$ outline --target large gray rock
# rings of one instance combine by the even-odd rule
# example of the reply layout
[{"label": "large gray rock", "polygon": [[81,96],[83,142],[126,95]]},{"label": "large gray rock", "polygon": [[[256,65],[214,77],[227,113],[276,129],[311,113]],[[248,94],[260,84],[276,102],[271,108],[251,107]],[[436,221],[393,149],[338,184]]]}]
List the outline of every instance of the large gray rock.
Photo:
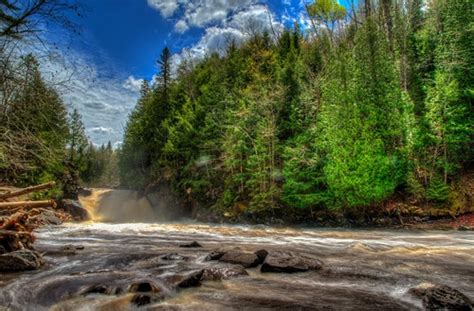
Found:
[{"label": "large gray rock", "polygon": [[315,258],[310,257],[289,252],[270,252],[266,257],[263,263],[261,268],[261,272],[280,272],[287,273],[304,272],[312,270],[318,270],[322,268],[322,262]]},{"label": "large gray rock", "polygon": [[38,215],[33,217],[32,220],[33,222],[38,223],[44,225],[60,225],[62,224],[62,220],[57,217],[53,211],[48,210],[44,210],[39,214]]},{"label": "large gray rock", "polygon": [[246,268],[257,267],[260,263],[259,259],[257,255],[253,253],[249,253],[240,251],[231,251],[226,253],[221,257],[220,257],[219,261],[227,263],[235,264],[239,264]]},{"label": "large gray rock", "polygon": [[40,268],[44,263],[44,262],[41,256],[38,252],[25,249],[20,250],[0,255],[0,271],[5,272],[16,272],[21,271],[34,270]]},{"label": "large gray rock", "polygon": [[469,311],[473,310],[472,303],[469,298],[457,290],[447,286],[443,285],[426,284],[422,284],[415,288],[410,289],[410,292],[416,296],[422,299],[423,306],[427,310],[450,310]]}]

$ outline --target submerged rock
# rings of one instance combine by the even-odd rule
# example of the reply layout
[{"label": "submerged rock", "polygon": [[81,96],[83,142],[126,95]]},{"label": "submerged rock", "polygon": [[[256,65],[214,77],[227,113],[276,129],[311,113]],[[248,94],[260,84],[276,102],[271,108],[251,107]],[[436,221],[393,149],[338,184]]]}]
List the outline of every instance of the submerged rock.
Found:
[{"label": "submerged rock", "polygon": [[266,256],[265,260],[262,265],[261,270],[262,273],[269,272],[280,272],[287,273],[304,272],[312,270],[318,270],[322,268],[322,262],[315,258],[288,252],[271,252]]},{"label": "submerged rock", "polygon": [[450,310],[469,311],[473,310],[472,303],[469,298],[457,290],[452,288],[448,286],[441,285],[427,284],[422,284],[415,288],[410,289],[410,293],[422,299],[423,306],[427,310]]},{"label": "submerged rock", "polygon": [[163,260],[176,261],[181,261],[186,259],[187,258],[183,256],[176,253],[170,253],[168,254],[164,255],[160,258]]},{"label": "submerged rock", "polygon": [[219,261],[233,264],[239,264],[243,266],[245,268],[257,267],[259,264],[259,258],[254,253],[250,253],[239,251],[232,251],[225,253],[219,260]]},{"label": "submerged rock", "polygon": [[187,244],[179,245],[179,247],[184,248],[201,248],[202,246],[202,245],[195,241],[192,242]]},{"label": "submerged rock", "polygon": [[31,250],[24,249],[0,255],[0,271],[5,272],[16,272],[21,271],[34,270],[40,268],[44,263],[43,259],[39,253]]},{"label": "submerged rock", "polygon": [[244,267],[241,265],[237,265],[231,264],[224,263],[220,264],[217,264],[210,267],[204,269],[203,277],[200,279],[205,280],[223,280],[232,278],[240,276],[247,276],[248,274]]},{"label": "submerged rock", "polygon": [[131,303],[136,305],[138,306],[142,306],[150,304],[152,302],[152,298],[150,295],[142,294],[137,294],[133,296],[131,300]]}]

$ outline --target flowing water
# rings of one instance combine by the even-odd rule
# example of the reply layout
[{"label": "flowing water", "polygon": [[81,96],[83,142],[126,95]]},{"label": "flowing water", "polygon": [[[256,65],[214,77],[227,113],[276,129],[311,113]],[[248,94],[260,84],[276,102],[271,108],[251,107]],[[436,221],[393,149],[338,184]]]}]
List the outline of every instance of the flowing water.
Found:
[{"label": "flowing water", "polygon": [[[420,310],[422,302],[408,293],[409,289],[423,283],[443,284],[458,289],[470,298],[474,299],[474,236],[471,232],[335,230],[307,228],[274,228],[262,226],[244,226],[212,225],[189,222],[169,223],[129,223],[133,221],[154,221],[153,208],[136,197],[131,198],[122,193],[113,193],[103,190],[82,201],[93,214],[95,222],[48,227],[38,230],[36,248],[43,253],[47,264],[39,271],[0,275],[0,305],[12,310],[131,310],[138,307],[130,304],[131,294],[111,295],[81,295],[84,289],[96,284],[126,288],[133,282],[147,280],[156,283],[168,296],[164,301],[144,306],[150,310],[384,310]],[[254,251],[259,249],[292,251],[317,257],[325,263],[321,271],[292,274],[260,273],[258,268],[247,269],[250,275],[222,281],[205,281],[199,287],[176,291],[168,286],[167,280],[174,275],[201,269],[216,263],[203,261],[210,250],[223,247],[239,247],[244,250]],[[76,254],[66,254],[58,250],[69,244],[85,246]],[[177,247],[196,240],[204,247],[194,249]],[[160,258],[168,253],[177,253],[185,257],[166,261]],[[110,202],[121,205],[121,211],[113,212]],[[137,209],[139,217],[133,219],[131,211]],[[97,222],[108,220],[116,223]]]}]

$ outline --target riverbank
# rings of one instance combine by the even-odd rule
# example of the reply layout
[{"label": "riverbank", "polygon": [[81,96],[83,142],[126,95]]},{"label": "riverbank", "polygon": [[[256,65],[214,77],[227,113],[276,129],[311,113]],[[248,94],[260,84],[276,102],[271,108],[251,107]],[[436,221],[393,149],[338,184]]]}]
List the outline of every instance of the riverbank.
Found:
[{"label": "riverbank", "polygon": [[237,216],[225,214],[208,210],[200,209],[193,214],[193,218],[198,221],[205,222],[226,224],[262,224],[272,226],[302,226],[322,228],[343,228],[376,229],[384,228],[422,230],[457,230],[474,231],[474,212],[469,211],[458,215],[454,215],[447,210],[437,209],[429,210],[425,212],[419,209],[415,214],[408,211],[400,212],[400,210],[390,211],[368,211],[360,212],[356,211],[348,213],[328,211],[318,211],[313,213],[311,217],[301,217],[297,219],[286,219],[283,217],[274,217],[259,219],[244,216],[246,215]]},{"label": "riverbank", "polygon": [[54,187],[55,182],[19,189],[11,187],[2,187],[0,198],[0,272],[7,273],[26,271],[39,269],[45,263],[40,252],[36,251],[34,245],[36,238],[34,231],[44,226],[54,226],[73,221],[82,221],[87,219],[87,211],[82,208],[79,203],[72,200],[59,199],[55,200],[52,199],[39,201],[35,200],[37,193]]},{"label": "riverbank", "polygon": [[399,201],[362,209],[349,209],[345,211],[321,209],[317,210],[300,210],[281,207],[270,217],[263,216],[259,217],[245,212],[245,209],[220,210],[200,206],[196,204],[183,204],[168,188],[161,188],[146,194],[124,189],[107,189],[102,188],[83,191],[79,200],[94,221],[103,222],[121,223],[133,221],[138,222],[158,222],[175,221],[181,219],[192,219],[205,223],[228,224],[242,224],[278,226],[301,226],[323,228],[366,228],[371,229],[390,228],[397,229],[470,230],[474,229],[474,206],[470,207],[468,203],[461,209],[455,209],[431,205],[423,205]]}]

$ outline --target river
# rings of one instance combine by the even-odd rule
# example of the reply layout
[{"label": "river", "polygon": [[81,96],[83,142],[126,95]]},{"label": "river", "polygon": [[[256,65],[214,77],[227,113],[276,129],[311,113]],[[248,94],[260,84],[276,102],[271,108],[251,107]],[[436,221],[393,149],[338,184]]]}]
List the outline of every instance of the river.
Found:
[{"label": "river", "polygon": [[[307,228],[275,228],[263,226],[245,226],[213,225],[182,221],[171,223],[113,223],[93,222],[40,228],[37,232],[36,249],[44,254],[46,264],[41,270],[23,273],[0,275],[0,305],[9,310],[132,310],[137,307],[130,303],[131,294],[109,295],[95,294],[82,296],[84,289],[97,284],[125,288],[134,282],[146,280],[154,283],[166,293],[166,299],[146,306],[148,310],[395,310],[422,310],[421,301],[409,293],[409,289],[424,283],[443,284],[457,289],[473,300],[474,296],[474,236],[471,232],[451,231],[447,232],[437,231],[344,230]],[[211,251],[223,247],[238,247],[243,250],[281,250],[307,254],[323,261],[323,270],[293,274],[261,273],[258,268],[247,269],[249,275],[220,281],[205,281],[198,287],[175,291],[167,285],[170,277],[216,264],[203,258]],[[180,248],[179,245],[198,240],[203,248]],[[68,245],[85,247],[70,254],[59,251]],[[171,260],[163,260],[161,256],[175,252],[181,256]]]}]

